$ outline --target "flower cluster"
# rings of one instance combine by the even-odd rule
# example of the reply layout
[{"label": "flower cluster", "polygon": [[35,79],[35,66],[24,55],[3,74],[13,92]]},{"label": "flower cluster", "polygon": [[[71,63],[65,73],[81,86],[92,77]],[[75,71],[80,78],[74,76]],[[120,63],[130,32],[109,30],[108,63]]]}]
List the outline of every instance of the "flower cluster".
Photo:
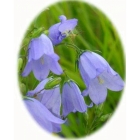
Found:
[{"label": "flower cluster", "polygon": [[[28,51],[27,62],[22,74],[23,78],[27,76],[32,72],[39,83],[36,88],[32,90],[27,92],[27,96],[24,100],[27,108],[33,117],[42,127],[50,132],[56,132],[56,133],[61,131],[61,124],[64,124],[67,120],[66,118],[70,112],[77,112],[86,113],[88,108],[93,106],[93,104],[99,105],[105,101],[107,96],[107,89],[115,91],[119,91],[123,89],[124,83],[119,74],[114,71],[103,57],[93,52],[87,51],[79,51],[78,65],[78,69],[83,80],[86,86],[85,90],[81,92],[77,84],[71,79],[66,76],[66,81],[62,84],[58,83],[50,86],[50,83],[53,83],[55,78],[52,76],[50,76],[50,72],[61,78],[61,75],[64,73],[59,62],[59,57],[54,51],[54,46],[59,44],[67,37],[71,34],[77,25],[78,21],[77,19],[71,19],[67,20],[67,18],[63,15],[59,16],[60,23],[55,24],[49,28],[48,32],[48,36],[42,33],[40,36],[31,40],[28,47]],[[87,96],[88,94],[92,102],[89,106],[85,103],[84,96]],[[62,107],[62,113],[61,110],[61,105]]]}]

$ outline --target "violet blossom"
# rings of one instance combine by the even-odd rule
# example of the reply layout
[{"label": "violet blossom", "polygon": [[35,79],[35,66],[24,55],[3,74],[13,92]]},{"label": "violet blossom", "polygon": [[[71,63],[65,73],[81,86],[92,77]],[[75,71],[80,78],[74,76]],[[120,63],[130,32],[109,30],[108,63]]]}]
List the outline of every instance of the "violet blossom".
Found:
[{"label": "violet blossom", "polygon": [[56,133],[61,131],[61,124],[65,123],[65,120],[63,120],[53,115],[42,103],[37,100],[33,98],[27,98],[29,99],[24,99],[24,102],[28,110],[31,114],[33,118],[34,118],[41,127],[50,132],[56,132]]},{"label": "violet blossom", "polygon": [[110,66],[104,58],[97,54],[93,52],[86,51],[80,55],[78,67],[79,67],[80,73],[84,81],[87,88],[86,89],[82,94],[84,96],[88,95],[88,93],[90,98],[95,104],[99,104],[103,102],[104,102],[107,96],[107,89],[113,90],[114,91],[118,91],[122,90],[124,86],[124,82],[117,72],[115,72]]},{"label": "violet blossom", "polygon": [[62,96],[63,112],[63,116],[65,117],[71,112],[75,112],[77,111],[82,112],[86,112],[87,108],[87,104],[86,106],[83,96],[82,97],[81,92],[78,86],[72,81],[70,81],[66,82],[63,86],[62,92]]},{"label": "violet blossom", "polygon": [[67,20],[67,18],[63,15],[62,14],[59,18],[61,22],[53,25],[49,28],[49,34],[48,36],[51,40],[54,46],[55,45],[56,45],[62,42],[62,40],[68,36],[69,36],[70,32],[71,34],[73,30],[76,26],[78,21],[77,19],[71,19]]},{"label": "violet blossom", "polygon": [[44,34],[42,34],[37,38],[32,39],[29,45],[28,50],[28,60],[23,72],[22,75],[24,77],[28,76],[31,71],[33,71],[35,78],[39,80],[39,81],[43,80],[48,76],[50,71],[58,75],[62,74],[63,71],[58,62],[59,58],[60,57],[56,54],[54,52],[53,46],[51,40]]},{"label": "violet blossom", "polygon": [[27,96],[29,97],[33,97],[37,99],[39,101],[50,111],[51,111],[51,114],[52,112],[55,116],[60,117],[60,112],[61,100],[60,89],[59,85],[56,86],[51,89],[44,89],[45,85],[51,80],[52,80],[52,78],[48,78],[44,80],[39,83],[35,89],[27,92]]}]

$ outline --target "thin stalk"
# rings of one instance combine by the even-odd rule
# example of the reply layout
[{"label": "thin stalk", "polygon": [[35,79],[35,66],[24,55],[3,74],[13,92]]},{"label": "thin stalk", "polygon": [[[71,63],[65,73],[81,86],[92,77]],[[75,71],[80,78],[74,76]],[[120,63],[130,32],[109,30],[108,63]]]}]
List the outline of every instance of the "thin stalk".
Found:
[{"label": "thin stalk", "polygon": [[69,46],[75,49],[78,54],[82,52],[83,51],[76,46],[76,45],[68,43],[65,43],[65,45]]}]

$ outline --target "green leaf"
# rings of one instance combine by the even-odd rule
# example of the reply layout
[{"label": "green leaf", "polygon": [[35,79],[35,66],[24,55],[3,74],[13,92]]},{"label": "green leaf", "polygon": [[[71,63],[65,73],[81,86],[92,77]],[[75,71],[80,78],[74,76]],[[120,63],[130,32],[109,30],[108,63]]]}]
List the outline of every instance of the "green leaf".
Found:
[{"label": "green leaf", "polygon": [[45,85],[44,89],[51,89],[59,84],[60,84],[61,80],[61,78],[59,77],[57,77],[52,79]]},{"label": "green leaf", "polygon": [[104,106],[103,102],[102,104],[98,105],[95,106],[96,114],[99,118],[101,115],[102,115],[104,107]]},{"label": "green leaf", "polygon": [[23,64],[23,60],[24,59],[20,58],[18,60],[18,73],[21,69]]},{"label": "green leaf", "polygon": [[27,94],[26,93],[26,87],[24,83],[20,83],[20,90],[23,95]]},{"label": "green leaf", "polygon": [[104,121],[102,122],[106,121],[111,117],[112,113],[108,113],[110,114],[103,115],[100,117],[100,121]]},{"label": "green leaf", "polygon": [[64,125],[62,125],[62,129],[63,133],[64,136],[70,138],[74,138],[75,137],[71,130],[70,130],[68,126]]}]

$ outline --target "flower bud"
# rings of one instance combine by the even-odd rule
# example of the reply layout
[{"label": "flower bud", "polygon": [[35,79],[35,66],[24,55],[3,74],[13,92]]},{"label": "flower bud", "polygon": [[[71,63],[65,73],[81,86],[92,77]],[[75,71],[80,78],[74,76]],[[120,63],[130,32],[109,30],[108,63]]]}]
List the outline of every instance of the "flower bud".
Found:
[{"label": "flower bud", "polygon": [[24,59],[20,58],[18,60],[18,73],[21,69],[23,64],[23,60]]},{"label": "flower bud", "polygon": [[24,83],[20,83],[20,90],[23,95],[27,94],[26,93],[26,87]]},{"label": "flower bud", "polygon": [[59,77],[55,77],[57,78],[54,78],[49,81],[48,80],[48,84],[47,82],[44,88],[45,89],[51,89],[55,86],[57,85],[61,82],[61,78]]}]

